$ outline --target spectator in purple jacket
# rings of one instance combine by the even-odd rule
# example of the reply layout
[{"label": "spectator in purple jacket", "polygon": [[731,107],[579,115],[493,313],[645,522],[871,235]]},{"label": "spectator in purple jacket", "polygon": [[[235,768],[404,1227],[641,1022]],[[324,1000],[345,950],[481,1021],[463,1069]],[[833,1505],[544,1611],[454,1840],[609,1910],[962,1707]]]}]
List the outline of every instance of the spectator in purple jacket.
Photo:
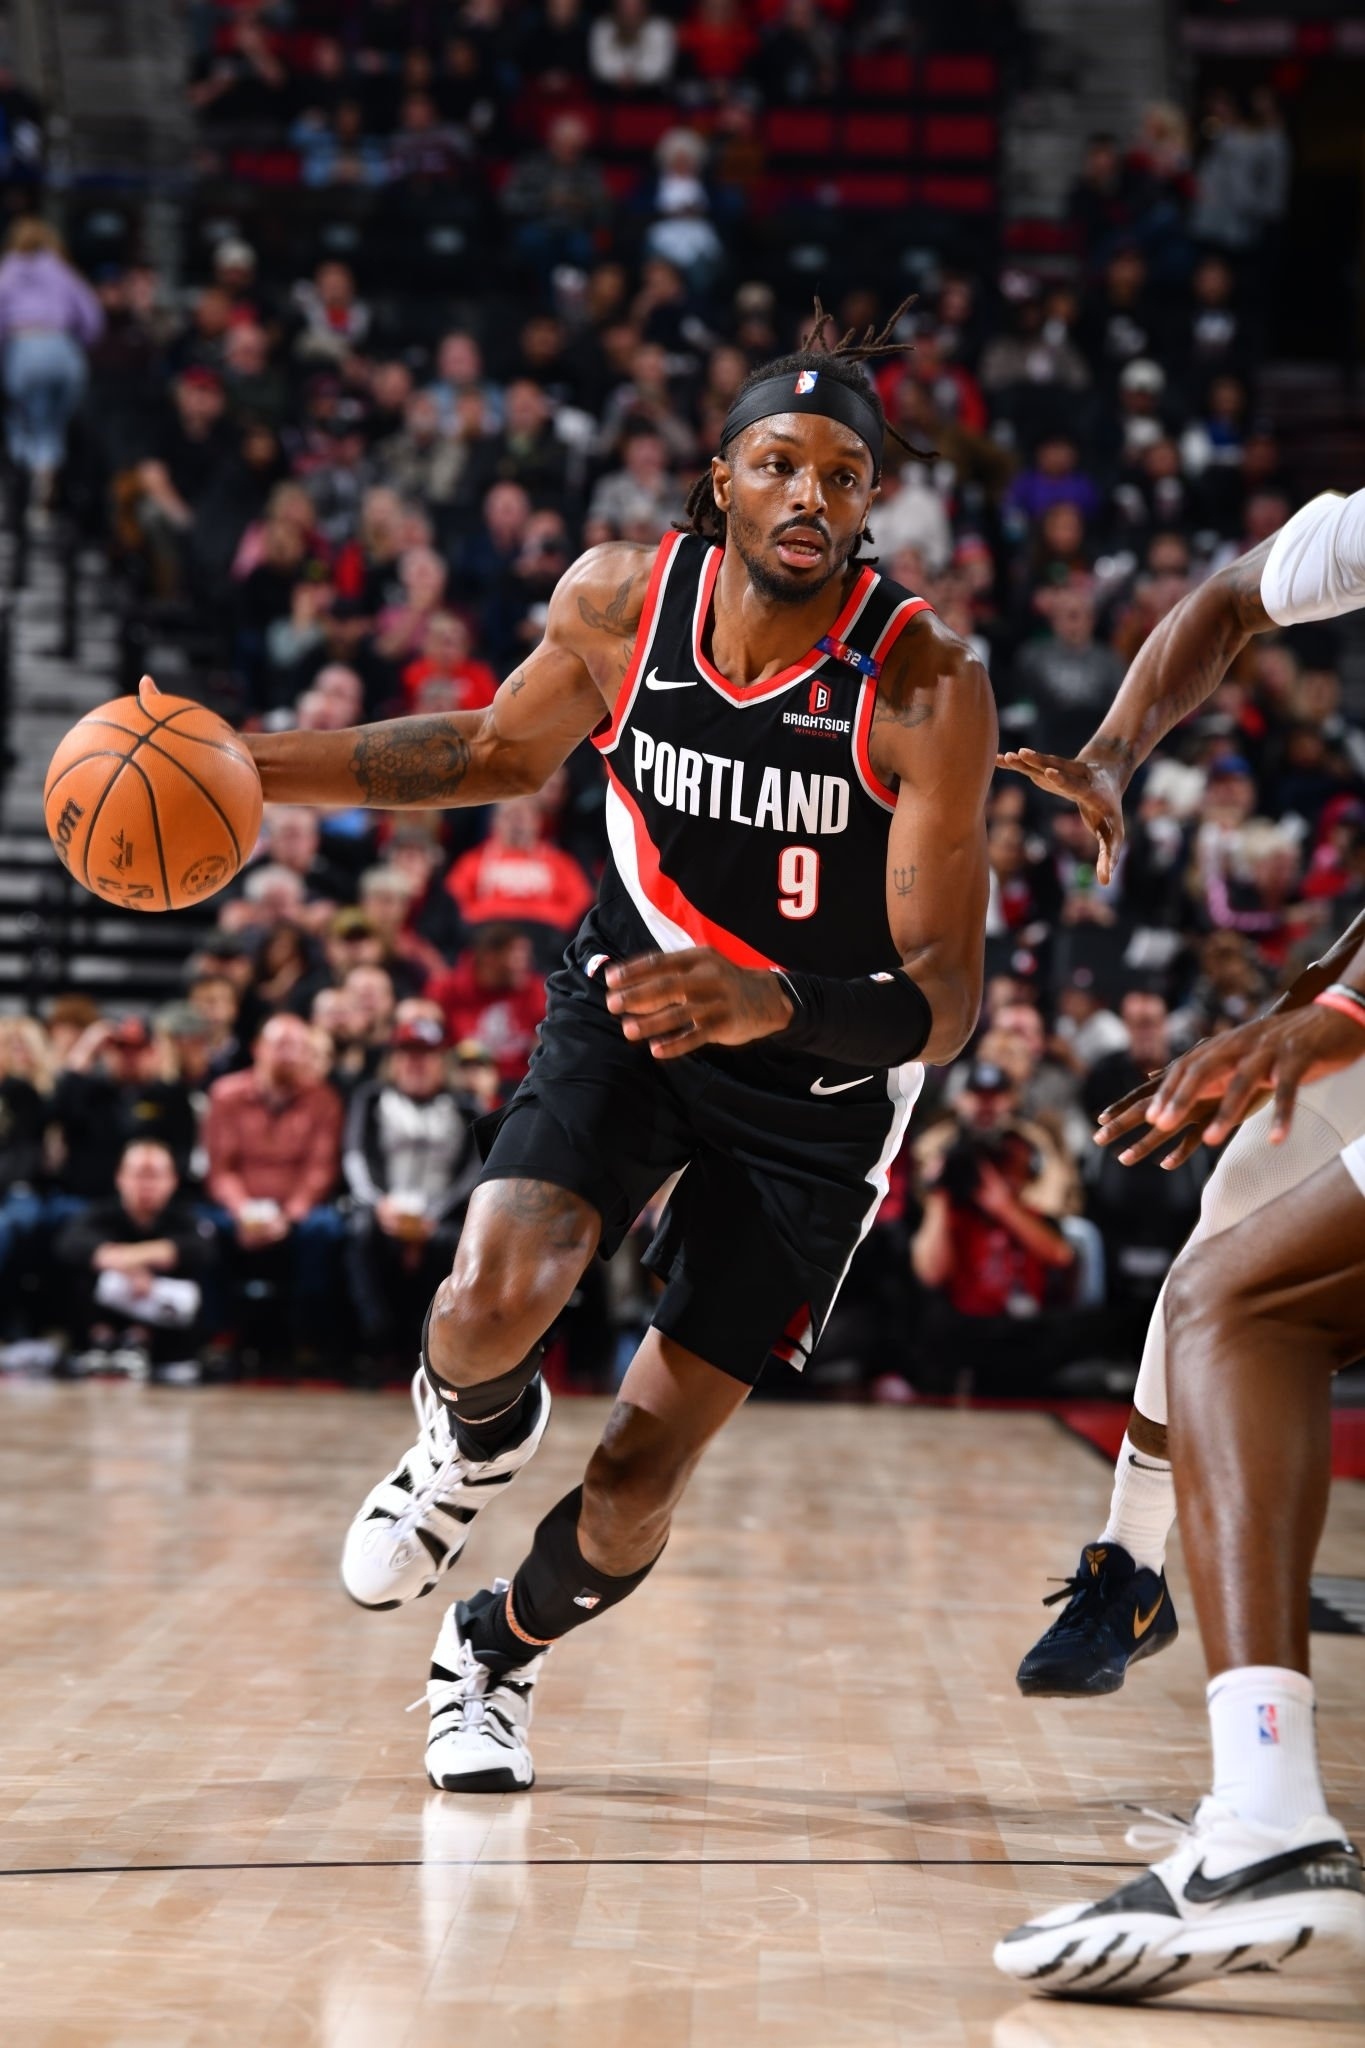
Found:
[{"label": "spectator in purple jacket", "polygon": [[69,422],[84,389],[87,373],[86,349],[100,338],[105,323],[96,294],[64,259],[59,238],[44,221],[27,217],[14,226],[0,270],[0,341],[3,345],[3,382],[8,403],[6,424],[9,452],[17,467],[31,476],[34,501],[45,506],[50,498],[53,481],[64,459]]}]

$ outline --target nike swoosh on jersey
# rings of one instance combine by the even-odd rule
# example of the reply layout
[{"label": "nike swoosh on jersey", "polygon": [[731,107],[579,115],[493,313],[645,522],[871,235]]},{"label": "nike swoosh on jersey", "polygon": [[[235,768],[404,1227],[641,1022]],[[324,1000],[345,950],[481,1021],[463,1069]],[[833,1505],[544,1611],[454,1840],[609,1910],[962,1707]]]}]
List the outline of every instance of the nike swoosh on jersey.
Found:
[{"label": "nike swoosh on jersey", "polygon": [[1235,1869],[1218,1878],[1205,1878],[1202,1864],[1189,1876],[1183,1889],[1184,1898],[1194,1905],[1210,1903],[1243,1889],[1289,1873],[1300,1867],[1334,1856],[1340,1857],[1347,1848],[1343,1842],[1336,1840],[1294,1849],[1253,1864]]},{"label": "nike swoosh on jersey", "polygon": [[645,688],[652,691],[668,691],[699,686],[697,679],[661,679],[656,668],[652,668],[645,677]]},{"label": "nike swoosh on jersey", "polygon": [[873,1079],[874,1075],[870,1074],[848,1082],[837,1084],[826,1084],[821,1077],[811,1084],[810,1091],[815,1096],[829,1096],[861,1085]]}]

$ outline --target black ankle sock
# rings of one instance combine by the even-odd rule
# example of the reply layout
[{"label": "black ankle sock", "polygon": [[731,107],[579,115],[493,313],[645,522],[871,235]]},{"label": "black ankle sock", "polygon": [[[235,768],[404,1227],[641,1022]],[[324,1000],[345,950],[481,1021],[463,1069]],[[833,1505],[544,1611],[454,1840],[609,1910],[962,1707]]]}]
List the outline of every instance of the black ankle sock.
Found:
[{"label": "black ankle sock", "polygon": [[550,1643],[628,1597],[647,1577],[658,1557],[633,1573],[618,1577],[601,1572],[584,1558],[576,1534],[582,1499],[581,1485],[555,1505],[537,1528],[531,1550],[517,1572],[510,1589],[470,1613],[462,1625],[478,1659],[495,1668],[528,1662]]},{"label": "black ankle sock", "polygon": [[540,1645],[528,1643],[514,1633],[507,1619],[507,1594],[505,1590],[490,1597],[478,1594],[461,1616],[461,1631],[471,1646],[478,1661],[496,1673],[530,1661],[540,1653]]},{"label": "black ankle sock", "polygon": [[475,1462],[484,1462],[524,1441],[530,1434],[539,1413],[540,1403],[540,1383],[538,1374],[507,1411],[484,1422],[468,1421],[454,1412],[448,1414],[453,1435],[462,1453]]}]

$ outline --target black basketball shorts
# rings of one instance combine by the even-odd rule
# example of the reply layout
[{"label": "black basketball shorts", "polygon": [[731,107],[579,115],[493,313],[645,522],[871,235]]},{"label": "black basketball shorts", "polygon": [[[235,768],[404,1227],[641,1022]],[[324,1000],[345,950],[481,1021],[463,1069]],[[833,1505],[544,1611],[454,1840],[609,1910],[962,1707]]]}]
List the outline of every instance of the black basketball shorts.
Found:
[{"label": "black basketball shorts", "polygon": [[605,1009],[604,955],[588,953],[581,938],[548,983],[548,1014],[527,1076],[502,1112],[478,1129],[485,1163],[480,1181],[531,1178],[566,1188],[591,1204],[602,1217],[601,1256],[611,1256],[670,1175],[680,1174],[645,1262],[666,1284],[652,1321],[656,1329],[745,1384],[755,1384],[770,1354],[800,1369],[814,1347],[852,1257],[879,1206],[924,1073],[919,1065],[870,1072],[757,1046],[734,1050],[712,1047],[674,1061],[658,1061]]}]

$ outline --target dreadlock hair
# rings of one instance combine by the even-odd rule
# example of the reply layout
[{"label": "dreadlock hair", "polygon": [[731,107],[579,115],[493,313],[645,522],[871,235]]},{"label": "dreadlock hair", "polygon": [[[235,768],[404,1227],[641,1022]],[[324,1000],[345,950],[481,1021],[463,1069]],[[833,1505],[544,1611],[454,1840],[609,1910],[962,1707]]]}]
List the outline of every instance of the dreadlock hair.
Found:
[{"label": "dreadlock hair", "polygon": [[[917,298],[912,294],[901,302],[878,331],[871,322],[860,336],[852,327],[834,342],[829,339],[830,318],[817,296],[814,302],[813,320],[797,351],[757,366],[739,387],[732,404],[759,383],[773,377],[813,369],[855,391],[869,403],[888,434],[913,460],[932,461],[933,454],[916,448],[887,421],[880,395],[861,367],[866,360],[910,351],[910,345],[895,338],[894,329]],[[684,529],[723,546],[726,536],[726,518],[715,500],[709,464],[686,499]],[[854,546],[853,559],[861,556],[864,544],[872,544],[872,535],[865,529]],[[730,441],[723,441],[717,453],[724,459]]]}]

